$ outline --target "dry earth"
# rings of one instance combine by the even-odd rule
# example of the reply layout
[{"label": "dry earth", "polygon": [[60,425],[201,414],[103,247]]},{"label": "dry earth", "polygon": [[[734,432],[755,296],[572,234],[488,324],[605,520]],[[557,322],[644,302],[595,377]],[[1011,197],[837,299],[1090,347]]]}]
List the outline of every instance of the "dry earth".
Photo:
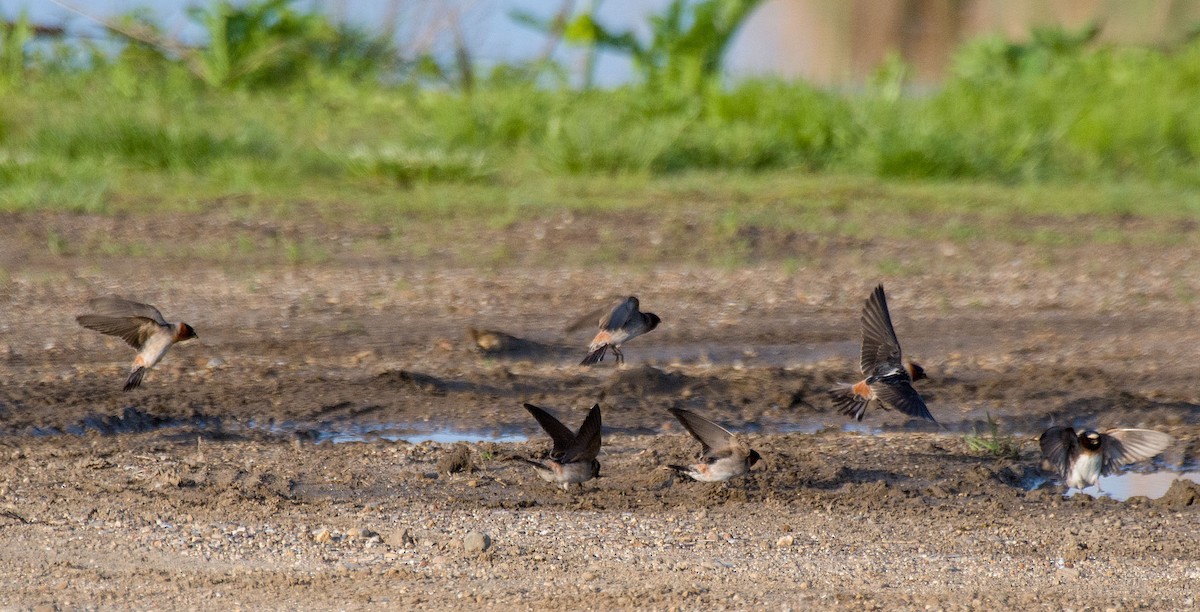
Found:
[{"label": "dry earth", "polygon": [[[680,608],[963,609],[1178,609],[1193,606],[1200,587],[1200,486],[1180,479],[1159,499],[1064,496],[1040,471],[1032,437],[1049,424],[1155,427],[1175,435],[1178,443],[1139,472],[1197,471],[1200,393],[1193,382],[1200,335],[1200,268],[1192,228],[1159,245],[1039,246],[999,243],[964,245],[896,241],[779,243],[806,256],[798,266],[771,251],[741,267],[700,267],[672,261],[560,266],[523,260],[487,266],[331,248],[329,259],[304,266],[78,254],[48,256],[36,233],[51,228],[72,240],[108,220],[33,214],[9,218],[0,261],[0,497],[0,606],[8,608],[414,608],[559,609]],[[919,387],[946,430],[871,409],[860,428],[831,411],[823,391],[855,374],[858,311],[872,284],[884,281],[905,352],[932,376]],[[195,326],[201,338],[175,348],[136,392],[121,392],[130,352],[120,341],[80,329],[73,320],[88,298],[111,291],[142,299]],[[594,402],[604,407],[603,477],[570,494],[554,489],[508,457],[543,453],[549,444],[522,408],[525,401],[547,406],[574,427]],[[673,479],[660,465],[685,459],[697,450],[665,410],[686,407],[742,431],[766,459],[751,476],[722,486]],[[626,346],[627,366],[577,367],[590,333],[570,324],[623,294],[636,294],[665,324]],[[1017,456],[998,457],[972,449],[963,438],[990,415],[1023,446]],[[397,442],[449,432],[513,442]],[[551,250],[572,248],[574,236],[613,219],[582,219]],[[518,224],[467,240],[516,240],[528,227]],[[233,223],[215,215],[199,218],[208,232],[230,231]]]}]

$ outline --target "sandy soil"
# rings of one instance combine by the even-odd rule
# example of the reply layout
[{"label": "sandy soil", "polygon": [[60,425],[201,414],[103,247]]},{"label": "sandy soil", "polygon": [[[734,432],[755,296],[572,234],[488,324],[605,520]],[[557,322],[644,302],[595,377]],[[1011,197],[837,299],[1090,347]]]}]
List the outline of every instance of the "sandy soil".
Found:
[{"label": "sandy soil", "polygon": [[[465,265],[336,249],[319,265],[199,264],[186,258],[46,257],[44,242],[13,239],[0,249],[0,456],[0,606],[8,608],[340,608],[399,607],[517,609],[711,608],[934,609],[1003,608],[1179,609],[1193,606],[1200,587],[1200,486],[1180,480],[1160,499],[1064,496],[1040,473],[1035,443],[1006,458],[972,450],[962,436],[995,416],[1003,433],[1024,442],[1050,424],[1153,427],[1173,434],[1179,442],[1144,470],[1197,471],[1200,393],[1194,385],[1200,269],[1191,240],[1143,246],[928,245],[898,241],[814,248],[799,266],[781,264],[778,251],[740,269],[629,262],[614,266]],[[855,374],[858,311],[871,286],[884,281],[906,355],[924,365],[932,379],[919,385],[946,430],[872,409],[860,429],[832,411],[823,391]],[[120,391],[131,352],[120,341],[80,329],[73,320],[88,298],[111,291],[146,300],[195,327],[201,338],[177,347],[132,394]],[[546,406],[574,427],[594,402],[604,409],[603,477],[570,494],[553,488],[508,457],[544,453],[549,444],[520,405],[526,401]],[[750,477],[720,486],[677,480],[659,467],[689,458],[697,449],[665,410],[689,408],[743,432],[766,460]],[[664,326],[626,346],[627,366],[577,367],[591,332],[571,323],[622,294],[636,294]],[[529,439],[525,442],[411,443],[392,438],[449,431]],[[49,225],[71,237],[93,220],[35,215],[14,220],[24,229]],[[498,229],[509,241],[528,227]],[[899,261],[884,273],[874,262]],[[586,218],[571,231],[587,234]]]}]

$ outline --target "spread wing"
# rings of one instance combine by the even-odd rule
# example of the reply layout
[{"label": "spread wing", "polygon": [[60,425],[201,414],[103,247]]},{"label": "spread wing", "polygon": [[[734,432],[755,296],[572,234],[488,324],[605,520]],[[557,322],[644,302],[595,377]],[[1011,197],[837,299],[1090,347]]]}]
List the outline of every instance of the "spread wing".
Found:
[{"label": "spread wing", "polygon": [[591,409],[578,431],[574,436],[574,442],[564,453],[559,461],[563,463],[582,461],[591,461],[598,456],[601,446],[601,410],[597,403]]},{"label": "spread wing", "polygon": [[576,438],[575,434],[557,419],[544,410],[531,404],[525,403],[524,408],[532,414],[542,428],[553,439],[553,447],[550,456],[558,461],[575,442]]},{"label": "spread wing", "polygon": [[702,457],[711,459],[729,456],[740,444],[733,434],[716,424],[687,410],[673,408],[668,411],[676,417],[688,432],[702,444]]},{"label": "spread wing", "polygon": [[129,317],[114,317],[88,314],[76,317],[77,322],[84,327],[105,334],[119,337],[132,347],[140,350],[144,344],[161,326],[158,322],[149,318],[137,316]]},{"label": "spread wing", "polygon": [[[571,333],[592,328],[600,318],[604,316],[606,310],[612,310],[607,306],[598,306],[574,319],[569,325],[564,328],[564,332]],[[613,300],[624,299],[619,296],[612,296]]]},{"label": "spread wing", "polygon": [[1039,438],[1039,442],[1042,452],[1043,460],[1051,465],[1053,469],[1061,474],[1065,472],[1069,464],[1069,458],[1077,452],[1079,444],[1076,432],[1071,427],[1055,426],[1047,429]]},{"label": "spread wing", "polygon": [[1159,454],[1174,442],[1174,438],[1167,434],[1153,430],[1141,429],[1116,429],[1106,431],[1101,437],[1101,450],[1103,458],[1102,474],[1106,475],[1124,465],[1153,457]]},{"label": "spread wing", "polygon": [[878,284],[863,308],[861,319],[862,333],[861,358],[861,369],[864,375],[872,376],[880,365],[891,367],[901,367],[901,349],[890,318],[883,286]]},{"label": "spread wing", "polygon": [[609,313],[599,320],[599,329],[605,331],[612,331],[620,329],[630,320],[634,313],[638,312],[639,303],[637,298],[631,296],[622,302],[616,305]]},{"label": "spread wing", "polygon": [[153,306],[124,299],[115,295],[108,295],[90,300],[88,306],[91,314],[113,318],[139,317],[149,319],[163,325],[167,323],[161,313]]},{"label": "spread wing", "polygon": [[925,419],[935,423],[937,422],[928,409],[924,401],[908,380],[896,376],[887,378],[870,386],[884,406],[897,410],[909,416]]}]

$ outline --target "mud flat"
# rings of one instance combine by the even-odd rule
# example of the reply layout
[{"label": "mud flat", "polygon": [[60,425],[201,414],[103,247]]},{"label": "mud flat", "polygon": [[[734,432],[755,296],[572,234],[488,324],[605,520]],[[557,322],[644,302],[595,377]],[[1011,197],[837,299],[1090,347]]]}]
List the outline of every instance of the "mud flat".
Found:
[{"label": "mud flat", "polygon": [[[540,267],[471,268],[333,254],[329,261],[305,266],[225,266],[166,261],[166,282],[138,275],[141,263],[115,258],[42,260],[18,249],[0,253],[10,272],[0,287],[0,578],[2,607],[268,608],[273,607],[694,608],[977,609],[1193,607],[1200,582],[1200,485],[1195,484],[1200,413],[1194,363],[1200,340],[1200,266],[1186,245],[1045,250],[1015,246],[943,253],[919,273],[881,273],[872,261],[922,247],[900,242],[823,255],[797,269],[772,263],[738,268],[620,266],[600,277],[595,269]],[[1053,424],[1156,427],[1177,437],[1176,445],[1129,480],[1065,498],[1039,471],[1035,445],[1027,442],[1015,456],[998,457],[968,447],[963,434],[985,429],[989,415],[1017,443]],[[872,409],[859,425],[832,412],[823,392],[855,375],[858,309],[876,280],[884,281],[903,347],[932,377],[918,386],[946,430]],[[144,299],[196,327],[201,339],[175,348],[135,393],[121,393],[129,348],[75,326],[73,317],[88,298],[110,291]],[[604,407],[603,477],[570,494],[553,489],[508,457],[543,453],[548,444],[520,403],[547,406],[574,424],[594,402]],[[723,486],[673,480],[660,466],[687,459],[696,448],[665,410],[686,407],[744,433],[765,460],[749,477]],[[662,327],[626,346],[627,367],[577,367],[590,332],[569,326],[589,310],[627,292],[664,318]]]}]

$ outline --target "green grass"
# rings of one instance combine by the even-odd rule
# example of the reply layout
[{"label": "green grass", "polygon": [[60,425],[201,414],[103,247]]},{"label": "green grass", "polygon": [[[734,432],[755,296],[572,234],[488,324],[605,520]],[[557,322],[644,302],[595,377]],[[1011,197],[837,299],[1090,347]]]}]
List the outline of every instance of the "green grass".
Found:
[{"label": "green grass", "polygon": [[[180,249],[201,260],[264,259],[294,265],[327,261],[348,249],[424,258],[444,255],[485,267],[541,255],[549,262],[618,261],[630,257],[620,234],[632,227],[640,254],[727,267],[769,260],[792,272],[811,259],[806,245],[832,239],[938,241],[967,249],[989,240],[1034,246],[1051,266],[1062,249],[1088,245],[1171,246],[1195,242],[1189,227],[1200,214],[1200,108],[1193,95],[1200,82],[1200,40],[1169,50],[1100,46],[1039,35],[1023,46],[985,39],[967,44],[955,58],[953,74],[940,89],[921,95],[904,95],[902,66],[888,64],[869,89],[852,93],[825,92],[804,84],[761,79],[690,93],[633,86],[583,91],[534,86],[530,79],[482,80],[469,94],[408,79],[389,84],[328,74],[273,86],[204,83],[169,61],[128,52],[114,62],[25,71],[18,86],[0,86],[0,212],[135,216],[211,216],[253,224],[315,220],[347,231],[340,244],[294,233],[268,237],[239,230],[224,236],[198,236]],[[536,244],[491,242],[510,229],[523,238],[524,224],[555,223],[565,214],[622,220],[623,226],[596,235],[586,250],[537,254]],[[38,248],[53,257],[100,255],[161,256],[166,248],[153,242],[97,236],[84,240],[49,232]],[[927,254],[871,262],[882,275],[918,274]]]},{"label": "green grass", "polygon": [[971,434],[964,435],[964,441],[972,451],[1000,458],[1018,459],[1020,455],[1020,443],[1013,436],[1000,434],[999,423],[991,417],[990,412],[987,416],[987,431],[983,433],[979,432],[977,427]]},{"label": "green grass", "polygon": [[[1054,52],[1050,58],[1013,60],[1013,53],[987,38],[964,47],[947,84],[926,96],[905,96],[885,77],[881,85],[853,94],[827,93],[803,84],[764,80],[688,95],[629,86],[605,91],[557,90],[520,83],[483,85],[467,94],[444,89],[328,80],[327,85],[265,89],[208,89],[167,70],[138,72],[126,63],[32,75],[19,87],[0,88],[0,208],[11,210],[54,208],[82,212],[128,212],[112,201],[150,197],[181,204],[179,195],[266,194],[287,197],[332,186],[351,191],[413,190],[444,184],[508,187],[531,180],[595,177],[619,183],[704,172],[743,175],[763,173],[828,174],[867,184],[936,181],[963,194],[955,213],[996,205],[995,199],[964,183],[985,183],[984,191],[1017,185],[1048,186],[1035,201],[1018,189],[1003,207],[1013,213],[1137,215],[1155,212],[1195,214],[1200,203],[1179,198],[1135,199],[1156,188],[1176,193],[1200,185],[1200,106],[1192,103],[1200,75],[1200,41],[1169,52],[1136,48],[1082,47]],[[1078,184],[1107,185],[1099,199],[1084,202],[1070,193]],[[970,240],[969,222],[955,231]],[[908,211],[928,201],[900,202]],[[1034,45],[1025,55],[1048,53]],[[835,189],[826,198],[844,197]]]}]

